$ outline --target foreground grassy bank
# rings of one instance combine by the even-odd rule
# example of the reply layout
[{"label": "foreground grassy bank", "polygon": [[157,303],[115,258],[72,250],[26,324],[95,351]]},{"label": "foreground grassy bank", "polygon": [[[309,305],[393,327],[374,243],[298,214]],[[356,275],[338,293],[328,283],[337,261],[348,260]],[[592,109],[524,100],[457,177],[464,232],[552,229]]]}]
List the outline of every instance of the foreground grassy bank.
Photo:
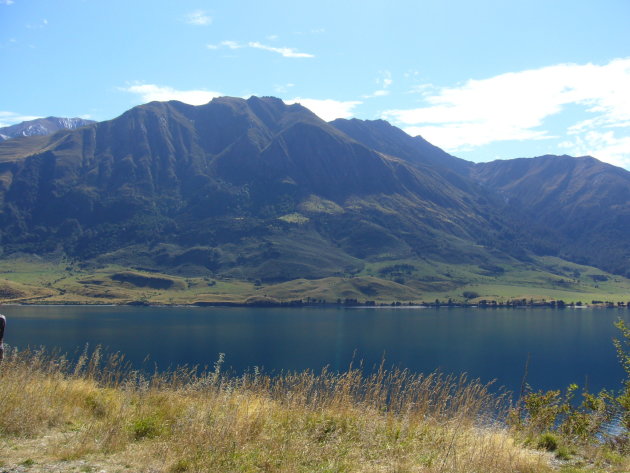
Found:
[{"label": "foreground grassy bank", "polygon": [[188,368],[147,377],[124,366],[117,355],[103,361],[98,351],[74,364],[61,357],[35,352],[10,352],[0,367],[0,471],[217,472],[533,472],[630,471],[630,459],[611,443],[579,442],[537,430],[538,421],[549,418],[528,410],[523,422],[507,422],[515,415],[506,398],[489,393],[488,387],[472,381],[440,375],[416,376],[405,372],[380,370],[367,377],[355,368],[341,374],[304,372],[268,377],[255,371],[239,377],[222,374],[220,361],[202,375]]},{"label": "foreground grassy bank", "polygon": [[208,272],[183,275],[177,272],[160,272],[116,265],[93,265],[74,263],[61,258],[57,260],[23,256],[0,260],[0,303],[109,304],[143,303],[160,304],[200,304],[265,302],[282,303],[293,301],[334,303],[345,300],[372,301],[378,304],[434,302],[479,303],[483,300],[500,304],[513,301],[539,303],[554,301],[588,304],[596,301],[627,304],[630,300],[630,280],[589,267],[550,257],[540,257],[534,264],[511,261],[479,266],[412,260],[383,261],[366,264],[361,272],[318,279],[298,279],[281,282],[243,280],[236,277],[218,276]]}]

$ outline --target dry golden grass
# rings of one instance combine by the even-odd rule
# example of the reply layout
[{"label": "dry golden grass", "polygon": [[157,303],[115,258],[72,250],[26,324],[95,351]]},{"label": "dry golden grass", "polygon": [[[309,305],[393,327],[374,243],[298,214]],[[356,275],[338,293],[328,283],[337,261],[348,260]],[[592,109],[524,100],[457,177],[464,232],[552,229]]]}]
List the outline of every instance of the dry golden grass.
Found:
[{"label": "dry golden grass", "polygon": [[220,362],[209,372],[198,374],[195,369],[181,368],[172,372],[147,376],[128,368],[117,355],[102,361],[99,350],[75,363],[41,352],[10,352],[0,367],[0,467],[13,472],[21,464],[31,471],[101,471],[192,472],[517,472],[550,472],[550,455],[522,447],[505,427],[493,420],[502,415],[506,403],[478,382],[436,374],[421,376],[402,371],[380,371],[365,377],[360,369],[350,369],[343,374],[302,372],[269,377],[255,371],[242,376],[223,375]]}]

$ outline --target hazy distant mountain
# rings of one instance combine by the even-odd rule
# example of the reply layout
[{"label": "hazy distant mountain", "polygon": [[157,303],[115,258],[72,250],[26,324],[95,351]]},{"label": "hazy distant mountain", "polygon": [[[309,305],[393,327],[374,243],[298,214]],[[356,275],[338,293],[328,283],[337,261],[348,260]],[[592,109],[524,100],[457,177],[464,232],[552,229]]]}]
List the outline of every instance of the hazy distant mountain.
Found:
[{"label": "hazy distant mountain", "polygon": [[48,117],[23,122],[18,124],[0,128],[0,141],[22,136],[50,135],[60,130],[65,129],[71,130],[95,123],[94,121],[77,118],[70,118]]},{"label": "hazy distant mountain", "polygon": [[471,171],[472,176],[490,188],[497,191],[509,201],[511,207],[523,209],[527,214],[527,218],[555,231],[561,240],[557,242],[559,254],[567,258],[601,267],[613,272],[630,276],[630,172],[602,162],[592,157],[548,156],[507,160],[476,164]]},{"label": "hazy distant mountain", "polygon": [[206,271],[218,275],[270,281],[355,274],[367,265],[390,260],[392,268],[412,262],[443,261],[489,267],[499,261],[529,260],[533,253],[557,254],[609,267],[616,260],[618,273],[628,266],[628,173],[590,158],[549,157],[477,165],[457,158],[382,121],[340,120],[326,123],[304,107],[269,97],[245,99],[223,97],[198,107],[176,102],[154,102],[133,108],[116,119],[46,136],[24,137],[0,143],[0,227],[3,253],[24,252],[42,253],[63,251],[72,258],[178,271]]}]

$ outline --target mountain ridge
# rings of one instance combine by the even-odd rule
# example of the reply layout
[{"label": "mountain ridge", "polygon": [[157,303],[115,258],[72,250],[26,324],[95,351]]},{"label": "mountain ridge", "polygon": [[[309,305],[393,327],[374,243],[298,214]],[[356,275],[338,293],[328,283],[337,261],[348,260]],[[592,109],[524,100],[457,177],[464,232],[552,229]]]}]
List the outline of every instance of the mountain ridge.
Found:
[{"label": "mountain ridge", "polygon": [[60,130],[71,130],[95,123],[96,121],[79,118],[66,118],[50,116],[49,117],[36,119],[22,122],[17,124],[4,127],[0,127],[0,142],[18,137],[37,136],[43,136],[50,135]]},{"label": "mountain ridge", "polygon": [[[619,206],[604,223],[600,237],[618,242],[598,241],[594,232],[573,243],[575,227],[554,224],[567,209],[560,204],[540,218],[522,186],[533,186],[532,197],[544,194],[533,185],[547,175],[589,182],[581,173],[535,173],[529,162],[473,164],[450,155],[419,137],[413,138],[384,121],[337,120],[327,123],[299,104],[287,105],[279,99],[268,97],[235,98],[221,97],[198,107],[175,101],[153,102],[133,108],[114,119],[43,137],[24,137],[0,143],[0,229],[4,254],[62,252],[75,259],[100,263],[125,262],[149,269],[278,282],[296,279],[351,276],[380,261],[409,261],[408,266],[420,268],[428,260],[492,267],[530,261],[537,254],[553,254],[623,273],[630,251],[619,231],[603,230],[627,214],[619,193],[608,195]],[[596,242],[608,249],[604,258],[594,258],[584,249]],[[618,188],[624,187],[630,173],[617,171]],[[598,191],[592,191],[589,202],[598,202]],[[419,269],[413,270],[412,278],[425,278]],[[597,165],[594,174],[613,171]],[[532,182],[524,176],[521,169],[530,169]]]},{"label": "mountain ridge", "polygon": [[546,155],[541,157],[477,163],[471,172],[476,179],[507,198],[513,206],[521,208],[544,226],[553,227],[564,237],[562,254],[580,262],[586,262],[613,272],[630,276],[630,243],[627,236],[630,229],[630,173],[623,169],[600,161],[590,156],[579,157]]}]

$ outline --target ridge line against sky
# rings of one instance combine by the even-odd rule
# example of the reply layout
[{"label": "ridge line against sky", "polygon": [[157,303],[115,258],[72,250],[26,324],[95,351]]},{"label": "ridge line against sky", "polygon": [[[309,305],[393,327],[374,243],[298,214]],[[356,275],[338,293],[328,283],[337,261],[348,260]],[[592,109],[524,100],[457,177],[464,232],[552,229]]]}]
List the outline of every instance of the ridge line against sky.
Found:
[{"label": "ridge line against sky", "polygon": [[472,5],[464,0],[455,0],[447,7],[442,2],[401,0],[393,3],[349,0],[341,5],[325,0],[314,5],[276,0],[262,4],[249,0],[226,6],[213,1],[190,0],[185,3],[112,0],[106,5],[86,0],[0,0],[0,90],[6,91],[0,105],[0,127],[41,116],[78,116],[100,120],[111,119],[135,105],[153,100],[180,100],[197,106],[219,96],[277,95],[288,103],[299,102],[326,120],[337,118],[385,119],[412,135],[418,135],[460,157],[476,161],[548,154],[590,155],[630,170],[630,3],[623,0],[603,0],[596,5],[585,0],[530,1],[527,5],[481,0]]}]

